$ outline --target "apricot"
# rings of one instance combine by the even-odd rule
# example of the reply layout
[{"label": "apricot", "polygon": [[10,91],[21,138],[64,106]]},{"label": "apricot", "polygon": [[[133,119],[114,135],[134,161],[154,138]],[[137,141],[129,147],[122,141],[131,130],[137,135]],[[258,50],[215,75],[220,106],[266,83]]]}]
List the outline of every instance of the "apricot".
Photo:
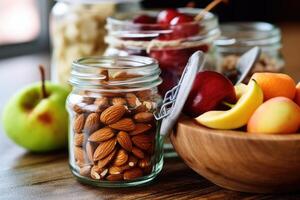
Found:
[{"label": "apricot", "polygon": [[247,129],[249,133],[266,134],[284,134],[295,133],[298,131],[300,124],[300,107],[294,102],[288,98],[284,97],[276,97],[267,101],[258,107],[258,108],[251,117],[247,125]]},{"label": "apricot", "polygon": [[293,100],[295,96],[296,92],[296,85],[294,80],[289,76],[285,74],[281,73],[274,73],[264,72],[260,73],[254,73],[251,79],[253,79],[256,81],[263,91],[264,95],[264,101],[276,97],[280,97],[280,96],[289,98],[289,99]]},{"label": "apricot", "polygon": [[300,106],[300,82],[298,82],[298,84],[296,86],[296,93],[294,101]]}]

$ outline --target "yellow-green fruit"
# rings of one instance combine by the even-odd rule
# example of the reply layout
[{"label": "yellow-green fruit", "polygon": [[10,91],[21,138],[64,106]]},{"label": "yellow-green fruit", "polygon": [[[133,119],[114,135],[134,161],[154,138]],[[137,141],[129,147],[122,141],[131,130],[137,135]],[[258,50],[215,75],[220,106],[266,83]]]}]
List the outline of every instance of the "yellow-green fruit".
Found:
[{"label": "yellow-green fruit", "polygon": [[59,149],[65,147],[67,144],[68,122],[68,115],[65,108],[65,101],[68,95],[69,91],[63,87],[59,85],[48,82],[45,85],[47,96],[43,99],[41,87],[41,83],[36,83],[26,87],[11,98],[4,109],[3,116],[3,123],[5,131],[12,140],[19,145],[31,151],[38,152],[44,152]]},{"label": "yellow-green fruit", "polygon": [[273,134],[283,134],[296,133],[299,128],[300,122],[300,107],[290,99],[285,97],[277,97],[270,99],[261,105],[254,113],[250,119],[247,126],[248,132],[252,133]]},{"label": "yellow-green fruit", "polygon": [[209,111],[203,114],[196,118],[199,123],[208,127],[216,129],[234,129],[239,128],[246,125],[251,116],[258,107],[262,104],[263,100],[263,93],[261,89],[258,85],[254,80],[250,80],[250,81],[246,88],[239,90],[243,93],[236,104],[229,110],[225,111]]}]

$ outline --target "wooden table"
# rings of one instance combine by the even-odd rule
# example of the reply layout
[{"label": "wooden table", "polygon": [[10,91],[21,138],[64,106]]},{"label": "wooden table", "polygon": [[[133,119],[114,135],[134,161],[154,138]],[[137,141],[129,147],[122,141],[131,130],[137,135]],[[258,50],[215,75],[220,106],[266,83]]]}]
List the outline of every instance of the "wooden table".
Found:
[{"label": "wooden table", "polygon": [[[68,165],[66,152],[59,152],[48,154],[32,154],[17,146],[7,139],[1,126],[0,127],[0,166],[0,199],[65,199],[91,199],[95,198],[100,199],[300,199],[300,194],[271,195],[251,194],[236,192],[223,189],[211,183],[194,172],[185,165],[179,158],[171,159],[166,159],[163,171],[153,184],[147,186],[141,187],[122,189],[114,189],[96,188],[78,183],[71,174]],[[39,62],[49,66],[49,56],[45,55],[31,55],[0,61],[0,114],[2,110],[4,103],[8,101],[8,98],[22,86],[39,79],[38,69],[36,68]],[[300,46],[300,24],[282,24],[283,32],[283,52],[287,62],[285,71],[300,81],[300,54],[299,50]]]}]

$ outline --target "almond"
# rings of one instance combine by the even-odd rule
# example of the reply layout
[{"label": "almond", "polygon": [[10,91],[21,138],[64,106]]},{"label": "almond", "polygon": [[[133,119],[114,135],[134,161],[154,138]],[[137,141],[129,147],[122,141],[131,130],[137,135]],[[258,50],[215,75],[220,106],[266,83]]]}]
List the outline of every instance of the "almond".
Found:
[{"label": "almond", "polygon": [[103,127],[105,128],[102,128],[91,134],[89,138],[88,139],[89,141],[94,142],[102,142],[107,140],[111,138],[115,135],[112,129],[108,127]]},{"label": "almond", "polygon": [[118,166],[120,166],[126,163],[128,159],[128,155],[126,151],[124,149],[120,149],[117,154],[115,160],[114,159],[113,165]]},{"label": "almond", "polygon": [[80,163],[84,163],[84,152],[82,148],[80,147],[74,147],[74,154],[75,160],[76,160]]},{"label": "almond", "polygon": [[134,120],[137,122],[145,123],[150,122],[153,120],[153,114],[148,112],[141,112],[134,115]]},{"label": "almond", "polygon": [[152,137],[148,135],[147,135],[139,134],[141,135],[137,135],[133,137],[132,136],[132,141],[135,145],[141,149],[146,150],[150,148],[151,146],[152,141]]},{"label": "almond", "polygon": [[95,151],[93,156],[93,160],[96,161],[104,158],[110,154],[114,149],[116,144],[116,139],[114,138],[111,139],[106,141],[100,144]]},{"label": "almond", "polygon": [[91,133],[98,129],[100,125],[99,122],[99,114],[95,113],[90,113],[92,114],[89,114],[86,120],[84,127],[84,131],[88,133]]},{"label": "almond", "polygon": [[145,101],[150,100],[150,97],[154,96],[152,95],[152,91],[150,90],[142,90],[144,91],[140,91],[136,92],[136,94],[141,101]]},{"label": "almond", "polygon": [[81,167],[79,171],[80,175],[85,176],[89,176],[90,175],[91,167],[90,165],[86,165],[86,166]]},{"label": "almond", "polygon": [[125,119],[122,119],[114,123],[109,125],[109,127],[110,127],[117,130],[124,131],[131,131],[135,129],[135,125],[132,119],[128,118],[123,118]]},{"label": "almond", "polygon": [[82,102],[88,104],[93,104],[95,100],[93,97],[83,97]]},{"label": "almond", "polygon": [[121,147],[122,147],[126,150],[130,152],[131,152],[132,148],[132,143],[130,137],[126,132],[122,131],[120,131],[117,136],[117,140]]},{"label": "almond", "polygon": [[124,180],[132,180],[142,176],[143,174],[143,172],[140,168],[136,167],[125,171],[124,174]]},{"label": "almond", "polygon": [[73,128],[76,133],[80,133],[81,132],[83,128],[85,123],[85,119],[84,114],[81,114],[79,115],[75,118]]},{"label": "almond", "polygon": [[141,133],[145,133],[146,132],[152,128],[151,124],[137,123],[134,130],[130,132],[129,131],[129,135],[136,135]]},{"label": "almond", "polygon": [[114,158],[117,151],[116,149],[112,152],[106,157],[98,161],[97,166],[100,168],[102,168],[109,164],[112,159]]},{"label": "almond", "polygon": [[147,107],[145,106],[147,105],[141,105],[137,107],[136,108],[134,111],[134,113],[146,112],[149,111]]},{"label": "almond", "polygon": [[104,81],[108,81],[109,79],[109,73],[107,69],[100,69],[99,72],[100,75],[104,75],[103,76],[101,79],[100,83]]},{"label": "almond", "polygon": [[90,174],[91,178],[98,180],[101,178],[100,174],[97,172],[93,170],[91,170]]},{"label": "almond", "polygon": [[95,145],[94,145],[89,142],[87,142],[86,144],[86,148],[85,146],[87,156],[90,162],[93,162],[93,156],[95,149]]},{"label": "almond", "polygon": [[90,174],[93,179],[98,179],[96,180],[103,179],[105,177],[108,172],[108,169],[106,169],[98,168],[97,166],[93,166],[91,169],[91,174]]},{"label": "almond", "polygon": [[82,114],[84,111],[83,107],[87,104],[84,103],[77,103],[79,104],[75,104],[73,107],[73,110],[78,114]]},{"label": "almond", "polygon": [[106,179],[110,181],[118,181],[123,180],[123,174],[111,174],[107,176]]},{"label": "almond", "polygon": [[109,107],[102,112],[100,118],[101,122],[108,125],[108,124],[112,124],[120,120],[125,113],[126,112],[126,108],[122,105],[114,105]]},{"label": "almond", "polygon": [[149,159],[148,158],[144,158],[144,159],[139,160],[138,164],[140,168],[146,168],[150,166],[151,164]]},{"label": "almond", "polygon": [[112,99],[112,104],[115,105],[126,105],[126,103],[127,103],[125,99],[120,97],[116,97]]},{"label": "almond", "polygon": [[112,77],[110,78],[113,79],[115,81],[127,80],[127,79],[139,77],[142,75],[135,74],[131,74],[125,71],[119,71],[115,73],[114,73]]},{"label": "almond", "polygon": [[109,168],[109,173],[112,174],[121,174],[123,171],[121,167],[115,166],[113,166]]},{"label": "almond", "polygon": [[143,151],[138,148],[133,146],[132,148],[132,152],[137,158],[142,159],[144,158],[144,154]]},{"label": "almond", "polygon": [[126,100],[129,107],[134,108],[135,108],[141,105],[141,102],[140,101],[135,94],[131,93],[127,93],[126,96]]},{"label": "almond", "polygon": [[108,107],[109,106],[109,102],[107,97],[99,97],[101,98],[97,98],[94,103],[96,105],[100,107]]},{"label": "almond", "polygon": [[84,141],[84,134],[82,133],[75,133],[74,138],[74,142],[75,146],[82,146]]},{"label": "almond", "polygon": [[128,165],[131,167],[133,167],[137,165],[138,161],[138,160],[135,156],[131,155],[130,155],[128,159]]}]

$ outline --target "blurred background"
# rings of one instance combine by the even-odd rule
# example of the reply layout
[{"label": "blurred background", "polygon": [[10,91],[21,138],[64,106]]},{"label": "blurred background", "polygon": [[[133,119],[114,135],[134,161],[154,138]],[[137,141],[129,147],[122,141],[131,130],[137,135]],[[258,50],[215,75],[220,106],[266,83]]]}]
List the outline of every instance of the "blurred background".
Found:
[{"label": "blurred background", "polygon": [[[56,1],[44,0],[24,0],[20,1],[16,0],[0,0],[0,58],[4,58],[43,51],[46,52],[50,52],[49,33],[49,14]],[[245,1],[232,0],[227,4],[220,5],[212,11],[218,15],[221,22],[236,21],[265,21],[280,24],[290,22],[300,22],[300,2],[296,0],[249,0]],[[141,7],[146,8],[159,8],[184,7],[187,5],[192,5],[195,7],[204,7],[211,1],[207,0],[197,0],[193,1],[183,0],[145,0],[141,2]]]},{"label": "blurred background", "polygon": [[[51,19],[50,14],[52,9],[56,2],[48,0],[0,0],[0,89],[1,93],[0,98],[0,113],[2,113],[3,106],[12,95],[21,87],[39,80],[39,74],[37,68],[38,64],[42,64],[46,66],[46,73],[48,80],[50,77],[51,49],[49,29]],[[295,78],[299,76],[300,70],[300,56],[299,52],[300,40],[300,1],[294,0],[230,0],[229,4],[222,4],[212,11],[218,16],[221,23],[232,21],[263,21],[273,23],[279,26],[282,31],[282,41],[283,45],[282,52],[285,59],[285,68],[286,72]],[[211,1],[209,0],[197,0],[193,1],[185,0],[145,0],[138,3],[134,3],[135,6],[141,8],[172,8],[189,6],[203,8]],[[3,145],[10,143],[6,138]],[[0,132],[4,132],[1,128]]]}]

